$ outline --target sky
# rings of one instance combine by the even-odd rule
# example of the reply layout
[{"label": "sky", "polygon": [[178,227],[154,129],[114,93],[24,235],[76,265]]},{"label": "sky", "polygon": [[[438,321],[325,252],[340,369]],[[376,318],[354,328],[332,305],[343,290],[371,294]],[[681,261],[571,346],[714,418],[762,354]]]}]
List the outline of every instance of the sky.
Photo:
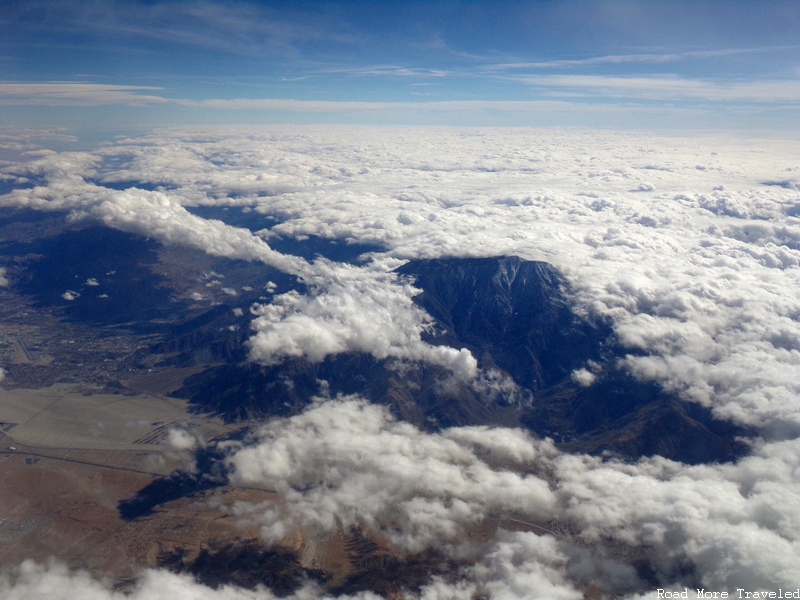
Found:
[{"label": "sky", "polygon": [[671,2],[591,0],[537,1],[260,2],[5,0],[0,16],[0,127],[61,127],[74,134],[145,131],[165,125],[307,123],[502,126],[575,126],[660,129],[793,130],[800,124],[800,5],[792,0]]}]

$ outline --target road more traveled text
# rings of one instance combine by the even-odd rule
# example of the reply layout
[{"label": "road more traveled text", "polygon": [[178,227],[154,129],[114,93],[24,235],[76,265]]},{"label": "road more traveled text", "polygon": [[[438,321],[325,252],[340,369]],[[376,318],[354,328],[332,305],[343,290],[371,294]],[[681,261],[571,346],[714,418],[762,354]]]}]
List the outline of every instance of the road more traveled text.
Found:
[{"label": "road more traveled text", "polygon": [[743,588],[737,588],[734,593],[713,591],[709,591],[704,589],[695,589],[696,596],[690,596],[690,592],[688,588],[684,588],[682,592],[669,591],[661,588],[656,588],[656,597],[660,599],[698,598],[743,599],[759,599],[763,598],[776,599],[793,598],[800,599],[800,588],[785,591],[781,589],[774,591],[749,591]]}]

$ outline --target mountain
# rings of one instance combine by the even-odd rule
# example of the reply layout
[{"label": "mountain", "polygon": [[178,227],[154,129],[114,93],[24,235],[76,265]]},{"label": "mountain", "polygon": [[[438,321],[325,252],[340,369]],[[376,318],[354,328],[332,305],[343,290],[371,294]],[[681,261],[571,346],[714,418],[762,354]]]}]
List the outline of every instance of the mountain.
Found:
[{"label": "mountain", "polygon": [[587,360],[600,360],[611,335],[611,328],[603,322],[578,316],[574,311],[568,297],[568,283],[553,266],[543,262],[526,261],[514,256],[495,258],[444,259],[411,261],[397,270],[401,274],[413,276],[415,283],[424,291],[414,300],[435,319],[440,328],[428,341],[458,347],[467,347],[486,367],[494,365],[510,374],[519,385],[533,391],[550,386],[570,376],[572,370],[585,366]]},{"label": "mountain", "polygon": [[[24,319],[28,333],[19,342],[30,357],[11,366],[11,381],[30,386],[74,379],[79,372],[87,389],[125,390],[130,373],[156,368],[177,382],[175,395],[189,399],[193,411],[221,416],[227,423],[298,414],[319,395],[358,394],[389,407],[395,416],[429,431],[460,425],[498,425],[523,427],[554,440],[565,450],[595,453],[612,452],[629,459],[656,454],[689,463],[731,460],[747,451],[735,438],[749,432],[714,419],[708,409],[682,400],[653,383],[636,381],[616,364],[630,350],[620,346],[609,322],[577,311],[568,280],[553,265],[512,256],[413,260],[397,269],[397,274],[412,281],[422,292],[413,300],[434,319],[425,342],[470,350],[485,374],[475,385],[455,384],[442,367],[352,353],[330,356],[318,364],[296,357],[268,367],[248,362],[245,342],[250,335],[248,305],[269,300],[270,293],[251,284],[269,280],[278,293],[305,290],[297,278],[263,265],[211,257],[199,251],[164,246],[141,237],[94,225],[75,226],[59,216],[20,211],[4,225],[2,247],[15,292],[6,291],[9,316],[37,314],[39,320]],[[309,249],[353,261],[368,248],[330,245],[315,239]],[[574,371],[590,368],[595,381],[586,387],[573,378]]]},{"label": "mountain", "polygon": [[[747,450],[736,438],[743,430],[715,419],[705,407],[683,401],[654,384],[638,382],[616,366],[616,359],[624,355],[609,323],[575,311],[569,282],[553,265],[511,257],[413,260],[396,270],[423,291],[414,300],[433,317],[435,325],[426,342],[470,349],[482,368],[519,386],[512,397],[500,396],[487,385],[440,385],[448,374],[440,367],[416,364],[399,369],[395,359],[379,360],[364,354],[341,354],[316,363],[297,357],[269,367],[234,361],[214,366],[187,378],[176,395],[189,399],[195,410],[219,415],[230,421],[297,414],[318,394],[360,394],[377,403],[388,405],[396,416],[430,431],[452,426],[493,424],[525,427],[540,435],[552,437],[564,449],[595,453],[612,452],[629,459],[656,454],[690,463],[732,460]],[[572,372],[594,364],[596,381],[585,387],[573,379]],[[202,329],[221,329],[212,321],[187,334],[202,339]],[[202,344],[193,346],[178,362],[202,351]]]}]

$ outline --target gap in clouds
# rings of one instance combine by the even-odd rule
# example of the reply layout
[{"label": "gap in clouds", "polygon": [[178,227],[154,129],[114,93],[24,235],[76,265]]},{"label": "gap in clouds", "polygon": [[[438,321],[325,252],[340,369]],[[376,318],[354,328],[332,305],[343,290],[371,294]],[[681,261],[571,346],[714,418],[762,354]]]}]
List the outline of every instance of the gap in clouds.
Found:
[{"label": "gap in clouds", "polygon": [[270,246],[281,253],[299,256],[308,261],[312,261],[319,256],[335,262],[350,263],[364,262],[366,255],[383,252],[385,248],[375,245],[352,243],[326,239],[314,235],[298,238],[270,235],[270,229],[281,222],[273,215],[264,215],[254,211],[248,207],[243,208],[223,206],[199,206],[186,208],[189,212],[207,219],[217,219],[231,226],[247,228],[252,232],[268,239]]}]

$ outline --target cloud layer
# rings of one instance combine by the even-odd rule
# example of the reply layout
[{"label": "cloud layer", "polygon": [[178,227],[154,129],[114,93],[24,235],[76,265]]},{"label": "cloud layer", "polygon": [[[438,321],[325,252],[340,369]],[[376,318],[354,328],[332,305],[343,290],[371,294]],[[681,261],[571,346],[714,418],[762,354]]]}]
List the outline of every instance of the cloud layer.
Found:
[{"label": "cloud layer", "polygon": [[384,408],[367,404],[355,398],[345,398],[322,403],[294,419],[274,421],[258,432],[256,440],[230,457],[234,483],[279,491],[287,501],[282,507],[264,512],[252,507],[264,521],[262,532],[265,541],[275,544],[303,526],[331,532],[357,525],[379,533],[391,542],[392,547],[404,553],[416,553],[434,547],[456,546],[452,551],[456,554],[470,528],[478,528],[490,515],[524,510],[525,517],[546,520],[554,513],[555,497],[544,480],[519,470],[524,465],[532,465],[537,453],[554,453],[551,443],[536,443],[520,431],[500,433],[482,428],[455,429],[438,435],[425,434],[409,424],[395,421]]},{"label": "cloud layer", "polygon": [[[432,436],[393,420],[383,408],[367,405],[355,398],[323,402],[298,417],[271,422],[228,460],[236,483],[279,491],[286,500],[281,506],[239,506],[239,514],[261,522],[264,540],[273,544],[304,528],[335,532],[355,524],[378,533],[400,551],[411,554],[433,547],[454,557],[478,556],[478,563],[464,579],[508,595],[528,570],[531,581],[563,589],[565,596],[593,584],[618,594],[648,587],[625,558],[646,555],[657,579],[667,586],[701,585],[713,590],[764,589],[793,586],[800,553],[800,504],[789,499],[800,497],[796,477],[798,441],[766,445],[736,465],[688,467],[657,457],[632,464],[558,453],[549,441],[537,441],[520,431],[478,427],[454,428]],[[499,533],[484,544],[469,537],[494,516],[510,516],[537,525],[530,533]],[[495,582],[491,579],[498,570],[507,569],[507,577]],[[552,532],[568,524],[571,532]],[[694,572],[680,573],[690,563]]]},{"label": "cloud layer", "polygon": [[[53,210],[223,256],[262,261],[297,276],[306,287],[252,307],[251,359],[267,364],[298,354],[317,361],[332,353],[355,351],[443,365],[467,378],[476,374],[475,359],[457,348],[435,348],[420,341],[428,319],[413,303],[414,284],[394,277],[392,269],[410,258],[510,255],[550,262],[563,271],[573,285],[576,310],[608,318],[629,354],[621,360],[628,372],[711,408],[718,417],[754,428],[751,455],[734,464],[689,466],[655,457],[632,464],[558,452],[548,443],[511,429],[456,428],[437,435],[423,433],[356,398],[321,401],[304,414],[269,423],[244,445],[229,448],[233,481],[280,491],[286,501],[279,506],[239,506],[240,516],[262,524],[265,540],[273,544],[295,529],[357,524],[380,533],[400,552],[413,553],[432,546],[452,557],[473,557],[457,581],[432,580],[419,594],[422,598],[463,598],[475,593],[495,598],[580,598],[592,583],[607,591],[636,597],[657,586],[675,589],[700,585],[715,590],[795,588],[800,565],[800,377],[800,146],[794,141],[549,130],[459,130],[275,128],[263,131],[192,129],[161,131],[89,153],[46,154],[25,163],[3,166],[3,177],[18,187],[0,198],[1,205]],[[283,237],[301,240],[311,235],[346,243],[372,244],[384,248],[354,266],[321,259],[311,262],[275,251],[270,243]],[[271,229],[254,232],[196,216],[185,208],[203,205],[250,211],[275,219]],[[479,544],[465,541],[481,523],[517,517],[551,530],[511,531],[502,526]],[[190,581],[156,571],[145,576],[191,587]],[[12,589],[35,583],[17,571]],[[591,386],[593,373],[584,370],[575,377]],[[51,567],[53,578],[80,578]],[[241,591],[221,590],[230,597],[257,597]],[[320,598],[320,591],[308,588],[301,593]]]},{"label": "cloud layer", "polygon": [[69,82],[0,82],[0,105],[39,106],[61,106],[70,105],[93,106],[122,104],[130,106],[142,106],[150,104],[168,102],[165,98],[147,93],[162,89],[153,87]]},{"label": "cloud layer", "polygon": [[[85,181],[84,177],[93,174],[97,157],[79,153],[50,154],[25,166],[15,173],[17,180],[43,179],[47,184],[15,190],[3,198],[5,205],[48,211],[69,211],[71,219],[94,219],[110,227],[155,238],[166,244],[198,248],[214,256],[262,262],[296,276],[311,289],[306,297],[293,293],[283,294],[266,306],[255,305],[251,311],[259,317],[251,324],[257,332],[250,342],[252,360],[269,365],[287,356],[305,356],[314,361],[323,360],[327,355],[355,351],[370,353],[380,359],[391,356],[426,361],[446,367],[463,379],[476,376],[476,361],[467,350],[432,346],[421,341],[421,335],[430,319],[410,300],[419,291],[387,272],[400,263],[391,260],[374,262],[370,268],[361,269],[320,259],[311,264],[301,258],[276,252],[262,238],[243,228],[230,226],[218,220],[202,218],[186,211],[181,196],[132,187],[124,190],[114,190]],[[75,292],[66,291],[63,298],[71,300],[77,297]]]}]

